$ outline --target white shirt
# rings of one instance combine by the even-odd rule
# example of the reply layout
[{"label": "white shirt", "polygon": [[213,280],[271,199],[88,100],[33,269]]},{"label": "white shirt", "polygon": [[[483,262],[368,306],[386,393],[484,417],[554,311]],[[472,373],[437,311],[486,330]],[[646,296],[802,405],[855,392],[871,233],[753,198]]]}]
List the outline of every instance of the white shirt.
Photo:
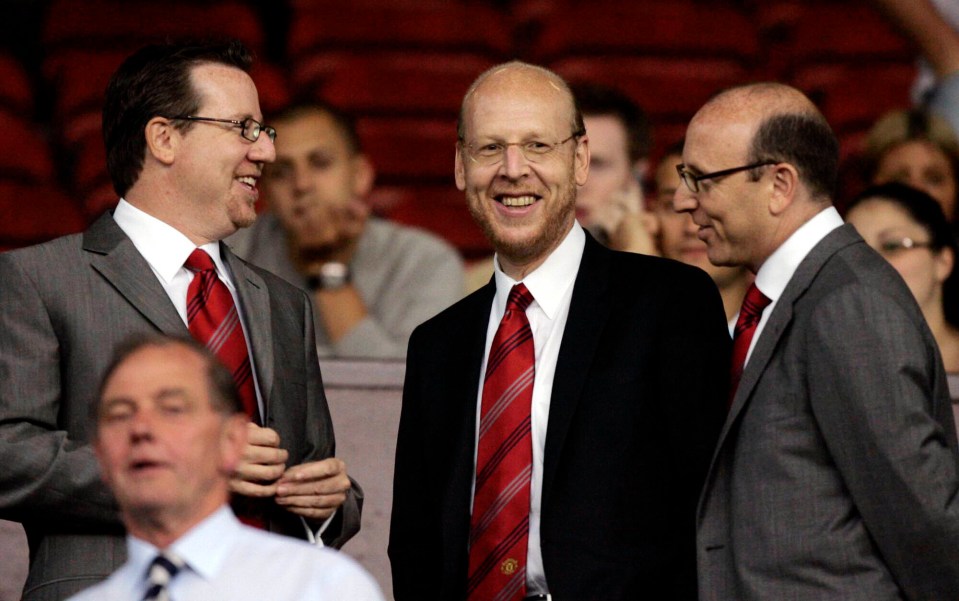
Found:
[{"label": "white shirt", "polygon": [[[187,259],[197,247],[181,232],[165,222],[143,211],[121,198],[113,214],[114,221],[131,240],[137,250],[147,262],[176,309],[184,324],[188,326],[186,307],[188,288],[195,274],[184,266]],[[252,349],[245,316],[232,276],[220,253],[219,241],[200,246],[211,258],[215,265],[218,278],[226,285],[238,310],[247,348]],[[303,519],[308,541],[323,546],[320,536],[329,526],[335,513],[314,532]],[[258,381],[253,353],[249,353],[256,396],[260,415],[265,415],[265,407]]]},{"label": "white shirt", "polygon": [[[527,561],[527,594],[548,593],[540,543],[540,515],[542,495],[543,461],[552,386],[560,347],[568,315],[573,287],[579,268],[585,246],[585,234],[578,222],[572,228],[563,241],[549,256],[544,263],[522,280],[534,298],[526,312],[533,335],[535,355],[535,368],[531,412],[532,464],[529,531]],[[517,282],[502,272],[497,259],[494,263],[494,276],[496,288],[489,319],[483,363],[480,373],[485,374],[487,360],[495,333],[505,312],[509,292]],[[481,374],[477,398],[477,442],[482,402],[483,379]],[[476,451],[474,447],[474,488]]]},{"label": "white shirt", "polygon": [[[208,601],[212,600],[247,601],[300,601],[306,599],[317,601],[383,601],[383,596],[374,580],[352,558],[333,550],[316,547],[305,542],[241,525],[227,506],[223,506],[173,543],[168,549],[187,563],[169,583],[171,601]],[[69,601],[135,601],[143,598],[148,587],[147,577],[149,566],[160,550],[143,540],[127,536],[128,561],[106,580],[71,597]]]},{"label": "white shirt", "polygon": [[747,352],[746,363],[779,299],[800,264],[814,247],[833,230],[843,225],[843,221],[835,207],[829,206],[797,229],[762,265],[756,275],[755,286],[772,301],[764,310]]}]

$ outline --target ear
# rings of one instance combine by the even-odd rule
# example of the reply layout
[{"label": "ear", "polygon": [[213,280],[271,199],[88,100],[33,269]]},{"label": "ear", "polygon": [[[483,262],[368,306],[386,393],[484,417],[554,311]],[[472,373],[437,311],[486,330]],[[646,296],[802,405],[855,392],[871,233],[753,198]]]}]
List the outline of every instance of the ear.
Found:
[{"label": "ear", "polygon": [[793,203],[796,197],[799,186],[799,177],[798,170],[792,165],[788,163],[780,163],[769,167],[775,171],[772,175],[771,192],[769,203],[769,210],[772,215],[779,216],[783,214]]},{"label": "ear", "polygon": [[148,154],[164,165],[171,165],[174,161],[176,149],[180,135],[167,118],[157,116],[151,119],[147,124],[144,132]]},{"label": "ear", "polygon": [[588,135],[584,135],[578,139],[574,153],[574,173],[575,181],[578,186],[584,185],[587,181],[589,168],[590,159],[589,142]]},{"label": "ear", "polygon": [[243,455],[247,442],[249,420],[245,415],[236,413],[224,418],[221,430],[220,448],[221,456],[221,470],[228,475],[234,473]]},{"label": "ear", "polygon": [[375,170],[366,155],[361,154],[356,156],[352,159],[353,165],[353,177],[352,190],[355,197],[359,199],[364,199],[368,196],[372,189],[375,178]]},{"label": "ear", "polygon": [[955,254],[950,247],[945,247],[939,250],[935,258],[935,269],[936,281],[941,284],[946,281],[952,272],[955,266]]},{"label": "ear", "polygon": [[466,185],[465,167],[462,156],[463,152],[462,145],[458,142],[456,146],[454,162],[454,176],[457,189],[461,191],[465,191]]}]

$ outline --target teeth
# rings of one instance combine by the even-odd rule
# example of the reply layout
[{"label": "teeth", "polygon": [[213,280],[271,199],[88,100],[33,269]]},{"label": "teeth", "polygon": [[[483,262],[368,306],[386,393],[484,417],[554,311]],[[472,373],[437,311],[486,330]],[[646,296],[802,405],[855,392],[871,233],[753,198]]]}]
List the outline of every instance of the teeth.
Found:
[{"label": "teeth", "polygon": [[504,206],[513,207],[523,207],[531,205],[535,202],[535,198],[532,196],[522,196],[518,197],[503,197],[501,202]]},{"label": "teeth", "polygon": [[248,185],[255,188],[256,182],[256,178],[249,176],[246,176],[237,178],[240,182]]}]

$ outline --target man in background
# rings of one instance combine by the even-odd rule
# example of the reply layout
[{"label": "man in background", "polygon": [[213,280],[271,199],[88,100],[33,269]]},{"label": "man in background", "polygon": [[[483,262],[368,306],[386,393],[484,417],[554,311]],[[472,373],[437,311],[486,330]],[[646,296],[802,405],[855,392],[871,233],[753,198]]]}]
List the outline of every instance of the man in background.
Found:
[{"label": "man in background", "polygon": [[133,337],[118,348],[103,380],[96,416],[94,448],[104,480],[115,495],[125,527],[128,561],[109,579],[71,598],[75,601],[175,599],[179,601],[226,599],[238,601],[323,599],[361,601],[383,601],[373,579],[345,555],[240,524],[229,507],[229,481],[245,450],[248,420],[230,373],[206,348],[190,338],[178,339],[157,335]]},{"label": "man in background", "polygon": [[341,111],[325,105],[314,103],[294,106],[275,116],[277,161],[264,170],[264,187],[271,211],[261,216],[253,227],[230,239],[238,254],[292,282],[310,294],[317,316],[316,340],[320,357],[404,358],[409,335],[414,328],[463,296],[463,263],[453,247],[431,234],[370,216],[365,200],[373,185],[374,168],[362,152],[353,120]]}]

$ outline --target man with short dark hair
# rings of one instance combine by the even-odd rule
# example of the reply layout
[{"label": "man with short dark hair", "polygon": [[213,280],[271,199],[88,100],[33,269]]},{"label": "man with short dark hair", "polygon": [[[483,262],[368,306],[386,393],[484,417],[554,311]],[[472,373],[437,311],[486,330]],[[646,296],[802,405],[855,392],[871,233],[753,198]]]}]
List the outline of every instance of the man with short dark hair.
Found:
[{"label": "man with short dark hair", "polygon": [[317,346],[320,357],[404,358],[409,334],[420,324],[463,296],[463,264],[455,248],[432,234],[371,216],[366,198],[373,186],[374,168],[362,150],[353,119],[338,109],[316,102],[295,105],[276,115],[272,120],[278,131],[276,147],[277,160],[264,170],[263,187],[271,210],[260,217],[254,227],[241,231],[229,241],[240,256],[285,278],[310,294],[317,317]]},{"label": "man with short dark hair", "polygon": [[838,178],[838,142],[822,115],[804,94],[786,85],[765,83],[740,87],[719,94],[698,111],[688,126],[679,172],[683,180],[674,197],[676,209],[690,213],[714,265],[745,265],[756,277],[746,296],[736,325],[729,411],[698,508],[697,532],[700,599],[704,601],[934,599],[959,599],[959,486],[955,432],[945,374],[935,342],[912,295],[893,268],[844,223],[830,201]]},{"label": "man with short dark hair", "polygon": [[229,508],[229,480],[245,452],[248,420],[231,372],[205,347],[191,338],[175,338],[154,334],[132,337],[120,346],[105,374],[96,406],[93,445],[103,478],[116,497],[127,534],[128,561],[107,580],[71,598],[90,601],[171,598],[180,601],[226,599],[233,601],[317,599],[383,601],[373,579],[345,555],[240,524]]},{"label": "man with short dark hair", "polygon": [[590,159],[589,138],[568,87],[559,76],[541,67],[514,61],[483,72],[467,92],[462,105],[454,174],[474,217],[496,249],[494,278],[487,285],[416,329],[410,341],[397,447],[389,552],[396,600],[583,599],[627,600],[640,599],[696,599],[693,517],[708,459],[722,419],[729,341],[716,288],[703,271],[655,257],[608,250],[575,223],[576,188],[587,179]]},{"label": "man with short dark hair", "polygon": [[274,160],[273,129],[263,124],[255,86],[246,71],[251,56],[239,43],[150,45],[127,58],[111,79],[104,102],[103,127],[110,173],[120,199],[114,212],[102,216],[86,232],[0,255],[0,455],[0,515],[22,522],[29,538],[31,562],[24,600],[60,599],[105,577],[123,561],[125,553],[115,499],[101,481],[89,442],[93,436],[86,417],[113,346],[131,333],[153,331],[194,336],[228,359],[250,417],[247,448],[229,486],[245,519],[287,535],[322,538],[337,547],[359,529],[359,492],[352,488],[343,463],[334,457],[334,438],[315,351],[311,305],[303,293],[277,277],[237,259],[220,240],[253,222],[262,166]]}]

